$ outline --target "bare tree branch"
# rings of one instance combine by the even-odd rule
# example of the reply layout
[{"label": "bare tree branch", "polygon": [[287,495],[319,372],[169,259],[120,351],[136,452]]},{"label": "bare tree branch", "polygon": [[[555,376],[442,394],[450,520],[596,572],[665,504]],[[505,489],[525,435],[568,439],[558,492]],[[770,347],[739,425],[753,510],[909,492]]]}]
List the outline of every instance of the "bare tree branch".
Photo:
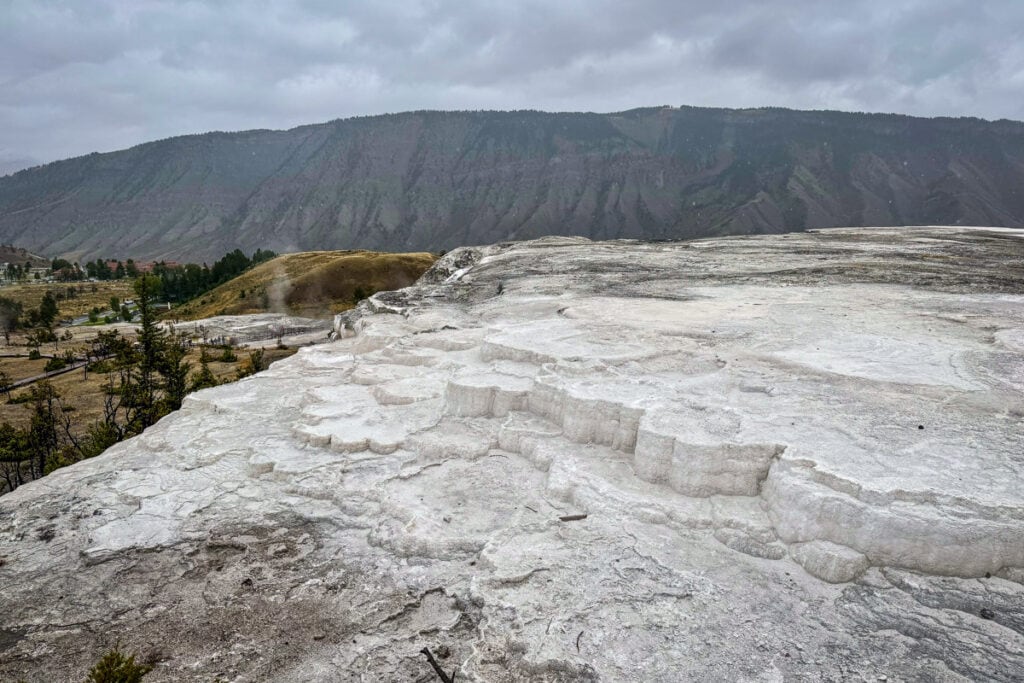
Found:
[{"label": "bare tree branch", "polygon": [[424,647],[420,652],[426,656],[430,664],[439,678],[441,679],[442,683],[454,683],[456,674],[456,670],[454,668],[451,676],[448,676],[439,665],[428,648]]}]

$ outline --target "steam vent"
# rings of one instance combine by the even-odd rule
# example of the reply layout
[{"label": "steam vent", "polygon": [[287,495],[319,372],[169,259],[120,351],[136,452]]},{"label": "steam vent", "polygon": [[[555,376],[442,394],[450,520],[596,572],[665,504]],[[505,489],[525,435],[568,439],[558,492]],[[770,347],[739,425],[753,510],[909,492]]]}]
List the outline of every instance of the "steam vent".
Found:
[{"label": "steam vent", "polygon": [[410,289],[378,294],[335,321],[338,342],[308,348],[252,378],[192,395],[182,408],[139,436],[0,498],[0,680],[73,681],[114,644],[157,664],[145,681],[437,681],[422,648],[459,681],[1020,681],[1024,668],[1024,231],[956,228],[873,228],[668,243],[604,242],[558,238],[452,251]]}]

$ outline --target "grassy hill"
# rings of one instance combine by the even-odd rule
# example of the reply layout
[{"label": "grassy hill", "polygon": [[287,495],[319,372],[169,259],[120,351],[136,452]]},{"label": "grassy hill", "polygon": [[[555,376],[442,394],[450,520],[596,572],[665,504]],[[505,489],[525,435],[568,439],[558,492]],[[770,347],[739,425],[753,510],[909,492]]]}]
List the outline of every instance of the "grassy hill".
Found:
[{"label": "grassy hill", "polygon": [[214,316],[269,312],[277,312],[310,317],[324,317],[351,308],[357,300],[374,292],[397,289],[410,285],[435,262],[436,256],[429,253],[390,253],[363,251],[317,251],[281,255],[252,269],[193,300],[173,309],[169,316],[180,319],[196,319]]}]

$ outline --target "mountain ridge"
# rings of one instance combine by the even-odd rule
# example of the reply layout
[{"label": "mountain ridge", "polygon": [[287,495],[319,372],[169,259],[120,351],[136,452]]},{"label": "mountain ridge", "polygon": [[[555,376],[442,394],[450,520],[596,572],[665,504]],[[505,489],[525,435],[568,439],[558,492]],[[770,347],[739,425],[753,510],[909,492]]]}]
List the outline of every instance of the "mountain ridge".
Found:
[{"label": "mountain ridge", "polygon": [[1015,227],[1024,222],[1024,123],[966,118],[934,118],[774,108],[742,109],[648,107],[610,114],[522,111],[449,112],[429,110],[342,119],[283,130],[221,131],[156,140],[116,152],[96,153],[21,171],[0,179],[0,241],[14,242],[55,257],[90,258],[109,255],[151,259],[200,260],[234,248],[285,251],[358,248],[398,251],[437,251],[457,246],[560,234],[607,238],[673,239],[733,234],[769,233],[846,225],[978,224]]}]

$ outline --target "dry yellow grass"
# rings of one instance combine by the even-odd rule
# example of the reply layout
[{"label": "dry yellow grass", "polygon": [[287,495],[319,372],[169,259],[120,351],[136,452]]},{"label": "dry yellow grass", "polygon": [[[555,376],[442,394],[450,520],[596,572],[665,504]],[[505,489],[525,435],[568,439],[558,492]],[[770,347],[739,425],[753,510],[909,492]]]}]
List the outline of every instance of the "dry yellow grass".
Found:
[{"label": "dry yellow grass", "polygon": [[361,251],[319,251],[282,255],[260,265],[198,298],[174,309],[168,316],[181,319],[199,319],[213,316],[268,312],[278,312],[311,317],[325,317],[352,307],[357,294],[397,289],[410,285],[432,265],[437,257],[429,253],[388,253]]},{"label": "dry yellow grass", "polygon": [[42,374],[48,358],[43,358],[31,360],[26,357],[6,358],[0,358],[0,372],[4,372],[10,380],[14,381]]},{"label": "dry yellow grass", "polygon": [[30,282],[0,287],[0,296],[18,301],[26,309],[37,308],[46,292],[66,294],[69,288],[74,288],[76,297],[58,301],[59,313],[60,318],[71,318],[86,315],[94,306],[106,311],[110,297],[116,296],[120,299],[133,298],[133,282],[130,278],[116,281],[84,282]]}]

